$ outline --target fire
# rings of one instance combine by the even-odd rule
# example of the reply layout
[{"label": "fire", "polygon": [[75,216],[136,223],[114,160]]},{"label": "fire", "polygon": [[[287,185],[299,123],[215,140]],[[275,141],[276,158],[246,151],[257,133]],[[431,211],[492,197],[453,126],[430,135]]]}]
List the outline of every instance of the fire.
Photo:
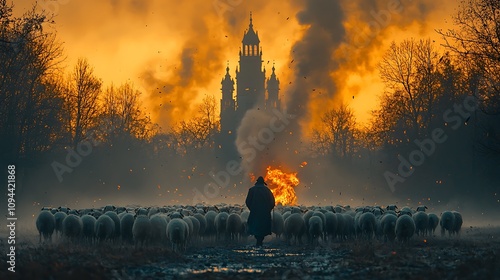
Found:
[{"label": "fire", "polygon": [[297,205],[297,197],[294,189],[300,182],[297,176],[297,172],[286,173],[279,169],[273,169],[268,165],[265,180],[268,184],[275,198],[276,204],[280,203],[283,205]]}]

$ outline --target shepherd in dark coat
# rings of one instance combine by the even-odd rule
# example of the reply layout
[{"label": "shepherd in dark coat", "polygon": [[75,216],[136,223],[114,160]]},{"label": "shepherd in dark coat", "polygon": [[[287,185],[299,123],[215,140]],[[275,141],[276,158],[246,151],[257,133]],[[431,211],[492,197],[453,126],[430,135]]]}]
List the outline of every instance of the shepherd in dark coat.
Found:
[{"label": "shepherd in dark coat", "polygon": [[267,186],[262,176],[257,179],[255,186],[250,188],[246,199],[246,204],[250,211],[247,223],[248,223],[248,232],[250,235],[254,235],[257,240],[257,246],[262,246],[262,243],[265,236],[271,235],[272,227],[271,211],[275,205],[275,200],[271,190]]}]

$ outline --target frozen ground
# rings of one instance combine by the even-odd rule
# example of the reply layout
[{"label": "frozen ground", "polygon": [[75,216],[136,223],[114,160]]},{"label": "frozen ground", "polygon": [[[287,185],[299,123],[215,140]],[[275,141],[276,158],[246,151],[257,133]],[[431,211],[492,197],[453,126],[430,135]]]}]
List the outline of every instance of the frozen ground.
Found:
[{"label": "frozen ground", "polygon": [[[359,241],[315,245],[289,246],[283,241],[269,238],[262,249],[252,247],[253,239],[243,244],[225,244],[197,245],[191,246],[184,254],[178,255],[165,248],[152,247],[136,250],[132,247],[121,247],[116,245],[98,246],[84,246],[62,242],[40,246],[31,238],[23,238],[17,246],[16,274],[7,273],[6,254],[2,253],[0,279],[256,279],[370,279],[500,279],[500,228],[468,228],[463,230],[461,237],[448,238],[434,237],[427,238],[415,237],[410,245],[387,244],[377,241],[372,243]],[[1,244],[2,252],[8,251],[4,239]]]}]

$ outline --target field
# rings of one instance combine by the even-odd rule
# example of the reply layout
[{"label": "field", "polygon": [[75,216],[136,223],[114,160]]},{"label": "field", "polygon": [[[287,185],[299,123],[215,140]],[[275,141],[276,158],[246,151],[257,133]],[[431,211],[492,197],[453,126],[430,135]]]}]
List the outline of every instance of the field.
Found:
[{"label": "field", "polygon": [[[61,241],[55,241],[51,244],[39,245],[36,236],[17,239],[16,273],[7,272],[6,253],[1,253],[0,279],[251,279],[259,278],[270,279],[373,279],[500,279],[500,228],[486,227],[481,228],[469,227],[463,229],[460,237],[414,237],[409,245],[385,243],[377,240],[373,242],[355,241],[321,243],[317,246],[305,245],[288,246],[284,241],[267,236],[263,248],[253,248],[253,237],[246,242],[236,244],[228,242],[220,244],[193,244],[182,254],[176,254],[168,248],[155,246],[136,249],[132,246],[123,247],[118,245],[87,246]],[[2,252],[7,252],[7,245],[4,240],[0,245]]]}]

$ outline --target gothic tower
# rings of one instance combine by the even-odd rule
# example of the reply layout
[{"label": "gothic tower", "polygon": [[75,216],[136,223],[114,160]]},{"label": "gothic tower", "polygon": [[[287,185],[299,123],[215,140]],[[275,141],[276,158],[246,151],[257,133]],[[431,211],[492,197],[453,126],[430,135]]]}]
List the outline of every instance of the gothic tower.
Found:
[{"label": "gothic tower", "polygon": [[267,79],[267,94],[268,92],[266,103],[266,110],[270,110],[274,108],[280,110],[281,104],[279,97],[279,85],[280,83],[278,78],[276,77],[274,63],[273,64],[271,77]]},{"label": "gothic tower", "polygon": [[242,42],[242,48],[239,53],[239,67],[236,71],[237,92],[236,99],[236,109],[239,121],[244,116],[245,112],[257,106],[264,108],[265,96],[265,70],[262,70],[262,51],[259,45],[260,41],[258,36],[258,32],[255,32],[253,28],[252,15],[250,12],[250,21],[248,30],[244,34]]},{"label": "gothic tower", "polygon": [[221,135],[227,136],[234,133],[235,126],[234,122],[235,118],[235,101],[233,97],[234,90],[234,86],[235,82],[231,77],[229,73],[229,65],[226,68],[226,76],[222,79],[221,84],[222,97],[220,107],[220,115],[221,131]]},{"label": "gothic tower", "polygon": [[246,112],[253,108],[258,108],[262,110],[269,110],[273,108],[280,109],[279,88],[280,81],[276,78],[274,63],[271,76],[266,80],[266,72],[263,68],[262,51],[258,34],[253,28],[253,22],[252,15],[250,12],[250,21],[248,29],[244,33],[242,44],[239,53],[239,65],[236,70],[236,95],[234,95],[235,86],[235,82],[229,73],[229,66],[226,67],[226,74],[221,82],[221,86],[222,97],[220,101],[220,120],[221,130],[217,140],[219,149],[218,157],[227,160],[238,158],[239,155],[235,145],[237,130]]}]

